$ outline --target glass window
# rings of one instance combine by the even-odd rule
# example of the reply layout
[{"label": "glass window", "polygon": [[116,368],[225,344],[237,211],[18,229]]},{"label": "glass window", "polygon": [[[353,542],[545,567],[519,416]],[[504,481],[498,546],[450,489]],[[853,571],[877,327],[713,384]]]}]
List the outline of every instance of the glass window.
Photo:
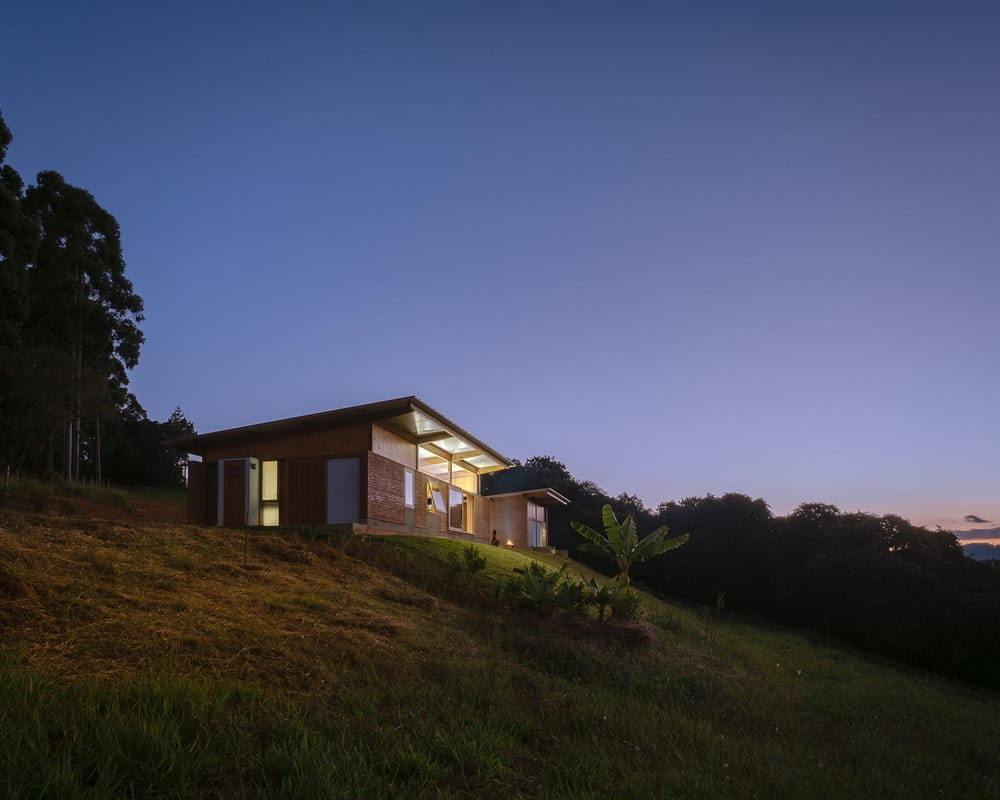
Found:
[{"label": "glass window", "polygon": [[278,461],[261,461],[261,493],[260,524],[264,526],[277,526],[279,522],[278,481]]},{"label": "glass window", "polygon": [[427,506],[429,512],[448,513],[446,508],[441,487],[437,484],[428,481],[427,486]]},{"label": "glass window", "polygon": [[449,477],[449,460],[423,447],[418,447],[418,468],[422,473],[448,481]]},{"label": "glass window", "polygon": [[449,490],[449,528],[472,532],[474,523],[473,512],[473,499],[471,495],[454,488]]},{"label": "glass window", "polygon": [[452,464],[452,484],[468,492],[477,492],[477,474],[457,464]]},{"label": "glass window", "polygon": [[261,464],[261,501],[278,501],[278,461],[263,461]]},{"label": "glass window", "polygon": [[406,469],[404,476],[404,487],[405,505],[408,507],[414,507],[414,475],[412,471]]},{"label": "glass window", "polygon": [[279,507],[277,502],[264,502],[261,508],[261,525],[266,526],[277,526],[279,523]]},{"label": "glass window", "polygon": [[463,529],[463,493],[459,490],[453,488],[449,490],[449,527],[457,529]]}]

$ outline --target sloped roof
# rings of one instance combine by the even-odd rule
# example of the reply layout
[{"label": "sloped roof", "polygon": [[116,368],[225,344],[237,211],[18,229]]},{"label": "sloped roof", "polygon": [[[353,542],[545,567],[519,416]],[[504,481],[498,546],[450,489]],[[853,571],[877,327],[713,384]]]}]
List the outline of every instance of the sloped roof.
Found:
[{"label": "sloped roof", "polygon": [[[456,457],[463,457],[461,446],[470,445],[496,464],[493,468],[511,466],[513,462],[438,412],[415,396],[394,399],[250,425],[168,440],[167,444],[179,450],[200,455],[208,450],[347,426],[356,423],[377,422],[414,443],[441,443],[451,440],[457,442]],[[478,456],[469,456],[468,460],[472,461]]]}]

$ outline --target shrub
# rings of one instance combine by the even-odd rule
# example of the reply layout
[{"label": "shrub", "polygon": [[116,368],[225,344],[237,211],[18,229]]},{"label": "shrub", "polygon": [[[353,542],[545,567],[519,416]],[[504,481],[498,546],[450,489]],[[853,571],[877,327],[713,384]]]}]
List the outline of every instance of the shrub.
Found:
[{"label": "shrub", "polygon": [[566,565],[555,571],[550,571],[533,561],[525,568],[515,570],[516,575],[506,580],[502,587],[502,594],[517,607],[526,608],[544,616],[550,615],[557,611],[581,612],[587,604],[587,587],[582,581],[572,581],[565,575]]},{"label": "shrub", "polygon": [[476,547],[470,544],[465,547],[463,551],[463,555],[466,573],[470,576],[480,571],[486,567],[487,563],[487,559],[478,551]]},{"label": "shrub", "polygon": [[612,594],[609,604],[615,618],[626,620],[634,620],[638,618],[641,603],[639,595],[635,591],[628,588],[622,588]]}]

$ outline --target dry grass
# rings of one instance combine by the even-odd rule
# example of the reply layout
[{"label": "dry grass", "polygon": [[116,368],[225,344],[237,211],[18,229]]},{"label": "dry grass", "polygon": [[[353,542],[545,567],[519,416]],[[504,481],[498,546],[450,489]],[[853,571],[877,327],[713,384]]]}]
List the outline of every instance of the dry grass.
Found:
[{"label": "dry grass", "polygon": [[246,681],[294,693],[320,691],[337,683],[339,673],[354,660],[389,655],[396,649],[454,648],[454,631],[428,642],[429,618],[440,601],[349,556],[333,545],[307,540],[294,533],[249,533],[248,564],[244,567],[243,533],[173,524],[6,513],[0,517],[0,621],[7,647],[15,648],[26,665],[69,679],[127,677],[142,672],[168,672],[177,676]]}]

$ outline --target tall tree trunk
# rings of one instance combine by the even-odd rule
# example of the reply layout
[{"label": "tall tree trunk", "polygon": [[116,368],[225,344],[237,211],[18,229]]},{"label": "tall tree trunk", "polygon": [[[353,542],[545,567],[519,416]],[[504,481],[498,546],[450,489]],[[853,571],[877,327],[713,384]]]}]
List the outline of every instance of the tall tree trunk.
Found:
[{"label": "tall tree trunk", "polygon": [[50,478],[54,473],[54,454],[55,446],[54,442],[55,436],[55,432],[54,428],[51,424],[47,426],[45,445],[45,455],[44,459],[45,477]]},{"label": "tall tree trunk", "polygon": [[67,420],[66,445],[63,467],[65,471],[67,480],[72,481],[72,459],[71,457],[73,445],[72,402],[71,404],[69,416]]},{"label": "tall tree trunk", "polygon": [[96,414],[96,480],[98,485],[102,485],[101,452],[100,416],[99,408]]},{"label": "tall tree trunk", "polygon": [[75,306],[76,326],[75,331],[73,371],[72,420],[72,450],[70,456],[72,480],[79,481],[80,475],[80,451],[82,400],[82,326],[83,304],[83,273],[77,266],[76,271],[77,286],[76,291]]}]

